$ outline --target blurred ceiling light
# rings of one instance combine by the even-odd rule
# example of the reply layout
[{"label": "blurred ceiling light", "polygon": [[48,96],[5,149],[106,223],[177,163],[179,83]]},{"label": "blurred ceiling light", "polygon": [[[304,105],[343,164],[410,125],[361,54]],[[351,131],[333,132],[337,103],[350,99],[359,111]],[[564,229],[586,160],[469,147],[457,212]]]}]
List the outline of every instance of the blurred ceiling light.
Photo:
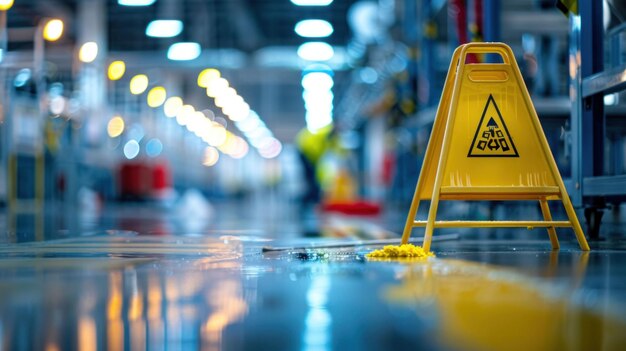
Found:
[{"label": "blurred ceiling light", "polygon": [[325,90],[305,89],[302,94],[304,101],[313,104],[325,104],[330,103],[334,100],[334,96],[333,91],[329,89]]},{"label": "blurred ceiling light", "polygon": [[22,69],[21,69],[15,77],[14,80],[14,86],[18,88],[25,86],[28,81],[32,78],[32,73],[30,69],[26,68]]},{"label": "blurred ceiling light", "polygon": [[240,137],[236,137],[235,142],[233,149],[229,155],[234,158],[236,159],[240,159],[244,157],[248,154],[249,148],[248,144],[245,140]]},{"label": "blurred ceiling light", "polygon": [[50,19],[45,25],[43,31],[43,36],[45,40],[50,41],[56,41],[62,36],[64,27],[64,23],[59,19]]},{"label": "blurred ceiling light", "polygon": [[12,6],[14,2],[14,0],[0,0],[0,11],[5,11],[9,10]]},{"label": "blurred ceiling light", "polygon": [[125,65],[124,61],[112,61],[108,68],[108,78],[111,80],[118,80],[122,78],[125,72]]},{"label": "blurred ceiling light", "polygon": [[292,3],[298,6],[326,6],[332,3],[334,1],[332,0],[291,0]]},{"label": "blurred ceiling light", "polygon": [[207,68],[200,72],[197,79],[197,83],[199,87],[206,88],[212,80],[214,80],[220,78],[221,76],[220,72],[216,69],[212,68]]},{"label": "blurred ceiling light", "polygon": [[374,68],[370,67],[364,67],[358,71],[358,75],[360,79],[363,83],[370,84],[371,84],[375,83],[378,79],[378,74]]},{"label": "blurred ceiling light", "polygon": [[155,108],[161,106],[165,102],[167,95],[166,89],[164,87],[160,86],[156,86],[149,91],[147,95],[147,103],[150,107]]},{"label": "blurred ceiling light", "polygon": [[139,153],[140,149],[139,143],[135,140],[129,140],[124,146],[123,151],[126,158],[130,160],[130,159],[134,159]]},{"label": "blurred ceiling light", "polygon": [[179,110],[176,116],[176,120],[179,125],[184,126],[186,125],[191,118],[195,112],[195,108],[191,105],[183,105]]},{"label": "blurred ceiling light", "polygon": [[176,117],[176,116],[183,105],[183,100],[179,97],[175,96],[167,99],[164,104],[164,113],[167,117],[171,118]]},{"label": "blurred ceiling light", "polygon": [[156,138],[152,138],[154,139],[149,140],[146,145],[146,154],[150,157],[154,158],[160,155],[163,149],[163,146],[160,140]]},{"label": "blurred ceiling light", "polygon": [[195,111],[194,109],[194,112],[189,114],[187,117],[188,117],[186,121],[186,128],[191,132],[197,135],[199,134],[200,130],[203,126],[206,119],[205,115],[200,111]]},{"label": "blurred ceiling light", "polygon": [[307,129],[314,133],[327,126],[333,124],[333,119],[331,114],[325,113],[307,112],[305,117],[306,121]]},{"label": "blurred ceiling light", "polygon": [[210,129],[209,134],[209,144],[212,146],[218,146],[218,147],[223,144],[227,140],[227,136],[226,129],[222,126],[216,123],[214,123]]},{"label": "blurred ceiling light", "polygon": [[107,132],[109,136],[109,137],[113,138],[118,136],[122,134],[124,130],[125,126],[124,119],[120,116],[114,116],[114,117],[110,119],[107,125]]},{"label": "blurred ceiling light", "polygon": [[215,106],[222,108],[222,113],[229,114],[226,110],[231,111],[237,108],[237,106],[242,105],[246,103],[241,96],[237,95],[224,95],[222,94],[215,98]]},{"label": "blurred ceiling light", "polygon": [[229,87],[229,84],[227,80],[223,78],[219,78],[209,81],[209,82],[207,86],[206,91],[207,96],[214,98]]},{"label": "blurred ceiling light", "polygon": [[145,34],[150,37],[167,38],[176,36],[180,34],[183,29],[183,25],[182,21],[178,20],[152,20],[146,28]]},{"label": "blurred ceiling light", "polygon": [[279,140],[273,137],[269,137],[265,142],[265,144],[263,148],[259,149],[259,154],[264,158],[269,159],[277,157],[281,152],[282,150],[282,145]]},{"label": "blurred ceiling light", "polygon": [[184,61],[196,59],[201,53],[201,48],[199,44],[194,42],[179,42],[171,45],[168,50],[167,54],[167,58],[171,60],[178,61]]},{"label": "blurred ceiling light", "polygon": [[267,128],[263,127],[265,128],[260,128],[246,134],[246,136],[251,143],[255,148],[262,148],[265,146],[264,144],[268,139],[272,137],[272,134]]},{"label": "blurred ceiling light", "polygon": [[66,105],[66,98],[62,96],[55,96],[50,98],[50,107],[49,105],[50,113],[54,116],[58,116],[64,112]]},{"label": "blurred ceiling light", "polygon": [[332,47],[328,44],[324,42],[308,42],[303,44],[298,48],[297,53],[299,57],[305,60],[314,61],[326,61],[331,59],[334,55],[334,51]]},{"label": "blurred ceiling light", "polygon": [[311,19],[307,20],[303,20],[297,23],[294,29],[297,34],[302,37],[306,37],[317,38],[326,37],[330,36],[333,32],[333,27],[328,21],[317,19]]},{"label": "blurred ceiling light", "polygon": [[219,94],[214,98],[221,98],[229,96],[231,97],[238,96],[237,90],[232,87],[229,87],[219,92]]},{"label": "blurred ceiling light", "polygon": [[248,116],[250,112],[250,108],[248,104],[244,102],[243,103],[237,104],[222,111],[233,121],[239,121],[243,120]]},{"label": "blurred ceiling light", "polygon": [[326,91],[330,90],[333,87],[334,83],[333,77],[328,74],[323,72],[312,72],[303,76],[302,81],[302,85],[305,90]]},{"label": "blurred ceiling light", "polygon": [[98,54],[98,46],[96,42],[86,42],[80,47],[79,54],[79,60],[84,63],[88,63],[93,62],[96,58]]},{"label": "blurred ceiling light", "polygon": [[260,118],[256,112],[252,110],[251,109],[249,114],[246,118],[241,121],[236,122],[237,127],[244,133],[249,132],[263,125],[263,123],[260,119]]},{"label": "blurred ceiling light", "polygon": [[147,76],[143,74],[138,74],[140,75],[135,75],[130,81],[130,90],[131,94],[136,95],[138,95],[142,93],[147,89],[149,82],[149,81]]},{"label": "blurred ceiling light", "polygon": [[120,5],[127,6],[148,6],[153,4],[157,0],[118,0],[118,4]]},{"label": "blurred ceiling light", "polygon": [[205,148],[204,154],[203,165],[209,167],[213,166],[214,165],[218,162],[219,158],[219,153],[217,149],[213,147],[209,146]]}]

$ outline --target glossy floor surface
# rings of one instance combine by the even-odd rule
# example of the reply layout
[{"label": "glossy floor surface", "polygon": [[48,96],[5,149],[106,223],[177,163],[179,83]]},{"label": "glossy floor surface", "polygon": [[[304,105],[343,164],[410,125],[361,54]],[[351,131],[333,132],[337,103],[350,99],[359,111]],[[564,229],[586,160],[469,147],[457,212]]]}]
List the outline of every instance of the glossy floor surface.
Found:
[{"label": "glossy floor surface", "polygon": [[356,218],[337,216],[297,216],[295,208],[274,208],[271,202],[263,206],[215,205],[193,212],[142,205],[115,205],[85,215],[57,208],[40,213],[14,214],[2,209],[0,243],[0,350],[145,350],[533,350],[623,350],[626,346],[626,241],[612,234],[607,241],[591,242],[592,252],[580,252],[570,231],[559,231],[563,249],[552,252],[547,235],[540,230],[524,231],[519,236],[484,234],[479,230],[446,234],[432,244],[437,257],[429,260],[403,261],[369,260],[363,256],[380,245],[371,244],[371,240],[388,240],[399,227],[402,215],[377,218]]}]

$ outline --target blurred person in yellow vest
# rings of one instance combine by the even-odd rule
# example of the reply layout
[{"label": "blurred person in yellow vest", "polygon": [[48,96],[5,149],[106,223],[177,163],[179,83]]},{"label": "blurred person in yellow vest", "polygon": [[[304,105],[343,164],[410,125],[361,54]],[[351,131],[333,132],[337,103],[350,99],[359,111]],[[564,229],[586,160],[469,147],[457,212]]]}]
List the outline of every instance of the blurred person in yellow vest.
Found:
[{"label": "blurred person in yellow vest", "polygon": [[333,131],[332,124],[314,132],[312,132],[306,128],[303,128],[296,137],[296,144],[303,167],[305,182],[305,190],[300,201],[304,204],[308,204],[319,203],[321,196],[321,188],[319,172],[319,163],[329,146],[331,135]]}]

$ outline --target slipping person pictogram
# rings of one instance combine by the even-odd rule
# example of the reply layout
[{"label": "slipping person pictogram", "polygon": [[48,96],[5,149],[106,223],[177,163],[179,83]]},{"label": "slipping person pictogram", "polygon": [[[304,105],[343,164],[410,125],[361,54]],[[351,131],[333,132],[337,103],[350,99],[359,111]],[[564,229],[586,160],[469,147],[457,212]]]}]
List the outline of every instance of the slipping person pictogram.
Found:
[{"label": "slipping person pictogram", "polygon": [[517,150],[498,107],[492,95],[489,96],[476,130],[468,153],[468,157],[519,157]]}]

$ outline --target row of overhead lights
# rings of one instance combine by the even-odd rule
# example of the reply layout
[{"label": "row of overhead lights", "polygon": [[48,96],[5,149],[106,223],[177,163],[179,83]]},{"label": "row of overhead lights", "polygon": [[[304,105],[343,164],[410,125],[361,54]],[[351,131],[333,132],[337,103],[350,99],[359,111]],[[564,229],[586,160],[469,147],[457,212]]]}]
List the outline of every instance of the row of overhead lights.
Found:
[{"label": "row of overhead lights", "polygon": [[[215,165],[219,159],[219,151],[236,159],[242,158],[248,153],[249,147],[247,141],[227,130],[224,123],[219,123],[219,118],[216,118],[211,110],[198,111],[190,104],[184,104],[182,98],[175,96],[168,97],[166,88],[162,86],[155,86],[148,90],[149,82],[148,76],[144,74],[137,74],[130,79],[129,90],[132,95],[141,95],[147,91],[146,100],[149,107],[158,108],[162,106],[165,116],[169,118],[175,118],[176,122],[208,144],[204,152],[203,163],[206,167]],[[119,136],[124,132],[125,124],[122,116],[113,116],[107,126],[108,135],[112,138]],[[125,74],[125,65],[123,61],[114,61],[109,65],[107,73],[110,80],[120,80]],[[124,154],[129,160],[139,155],[139,140],[135,137],[128,141],[123,148]],[[162,145],[157,139],[151,139],[146,146],[146,151],[150,157],[154,157],[161,153]]]},{"label": "row of overhead lights", "polygon": [[[293,30],[300,36],[308,38],[322,38],[330,36],[334,30],[332,25],[327,21],[319,19],[309,19],[298,22]],[[168,38],[178,36],[183,30],[184,26],[182,21],[172,19],[154,20],[148,24],[145,32],[147,36],[158,38]],[[298,48],[297,53],[302,59],[312,61],[326,61],[331,59],[334,55],[334,51],[331,45],[322,41],[312,41],[303,44]],[[168,59],[178,61],[191,60],[195,59],[200,55],[202,50],[200,44],[193,42],[179,42],[171,45],[167,52]],[[290,0],[294,5],[301,6],[329,6],[334,0]],[[118,5],[131,6],[149,6],[155,3],[156,0],[118,0]]]},{"label": "row of overhead lights", "polygon": [[[304,69],[301,83],[303,88],[303,97],[306,112],[305,116],[307,129],[314,133],[333,124],[333,102],[334,96],[332,90],[334,83],[332,70],[327,66],[320,64],[314,64]],[[301,44],[297,52],[298,56],[304,60],[317,62],[330,60],[334,55],[334,51],[331,45],[322,41],[312,41]],[[297,23],[294,30],[299,36],[310,38],[322,38],[329,37],[334,31],[332,24],[324,20],[318,19],[307,19]],[[327,6],[334,0],[291,0],[297,6]]]},{"label": "row of overhead lights", "polygon": [[[192,105],[185,105],[180,97],[167,97],[167,90],[160,85],[148,90],[147,103],[152,109],[164,105],[164,114],[168,117],[175,118],[178,124],[185,127],[209,145],[205,150],[204,166],[212,166],[220,159],[218,150],[235,158],[242,158],[248,153],[249,145],[244,139],[226,130],[225,123],[220,124],[211,110],[197,111]],[[259,117],[228,83],[216,69],[208,69],[199,74],[198,81],[206,86],[208,96],[214,98],[217,106],[222,108],[222,112],[235,122],[262,157],[269,158],[277,157],[282,148],[281,143],[275,138]],[[182,30],[182,21],[153,21],[146,30],[148,35],[165,37],[178,35]],[[44,25],[42,31],[43,38],[48,41],[56,41],[62,36],[64,23],[58,19],[50,19]],[[86,63],[94,62],[98,55],[98,45],[94,42],[86,42],[80,47],[78,55],[80,61]],[[139,95],[147,90],[149,83],[148,77],[142,73],[131,78],[129,86],[131,94]],[[107,125],[107,134],[113,138],[119,136],[124,132],[125,124],[122,116],[114,116]],[[108,66],[107,75],[110,80],[119,80],[125,75],[126,67],[124,61],[114,61]],[[124,155],[130,159],[138,156],[140,137],[129,140],[124,147]],[[181,52],[189,52],[187,43],[177,43],[172,46],[167,57],[171,59],[188,59],[178,50],[172,48],[183,48]],[[151,139],[147,146],[149,156],[156,157],[162,151],[162,143],[157,139]],[[156,0],[118,0],[119,5],[134,6],[145,6],[153,4]],[[13,0],[0,0],[0,11],[8,11],[13,5]],[[197,57],[201,49],[196,43],[197,49]]]},{"label": "row of overhead lights", "polygon": [[301,83],[304,91],[302,95],[305,105],[306,112],[305,116],[307,129],[313,133],[333,124],[333,102],[334,96],[332,89],[334,83],[332,70],[324,65],[318,64],[309,66],[304,72]]},{"label": "row of overhead lights", "polygon": [[[294,30],[299,36],[307,38],[322,38],[329,37],[334,31],[332,24],[327,21],[319,19],[307,19],[299,22],[295,25]],[[334,55],[334,49],[328,43],[321,41],[310,41],[299,46],[297,52],[298,56],[304,60],[311,61],[329,61]],[[327,6],[331,4],[333,0],[291,0],[292,3],[298,6]]]},{"label": "row of overhead lights", "polygon": [[[169,38],[178,36],[183,30],[184,26],[182,21],[173,19],[162,19],[160,20],[154,20],[149,23],[146,28],[145,33],[147,36],[157,38]],[[201,45],[195,42],[178,42],[171,45],[168,49],[167,54],[167,58],[171,60],[178,61],[192,60],[197,58],[201,53]],[[136,7],[141,6],[149,6],[154,4],[157,0],[118,0],[119,5]]]},{"label": "row of overhead lights", "polygon": [[256,112],[250,109],[249,105],[245,101],[230,84],[225,78],[221,77],[221,73],[217,69],[209,68],[202,71],[198,76],[197,82],[199,87],[206,89],[207,96],[214,99],[214,104],[221,109],[222,113],[230,119],[245,136],[262,157],[267,158],[273,158],[279,155],[282,149],[282,144],[276,139]]},{"label": "row of overhead lights", "polygon": [[[282,145],[271,134],[257,114],[252,111],[242,98],[236,94],[235,90],[229,87],[227,81],[219,76],[219,72],[215,70],[209,70],[200,74],[198,84],[202,87],[207,88],[207,95],[216,99],[214,104],[222,109],[223,113],[230,118],[264,157],[273,157],[281,152]],[[333,94],[331,90],[332,86],[332,71],[304,73],[302,83],[304,88],[303,97],[305,101],[307,128],[312,131],[316,131],[332,123]],[[327,21],[319,19],[307,19],[297,23],[294,28],[295,33],[302,37],[309,38],[324,38],[330,36],[334,30],[332,24]],[[321,41],[311,41],[301,44],[297,50],[298,56],[304,60],[311,61],[328,61],[334,56],[334,49],[328,43]],[[154,37],[172,37],[181,33],[183,28],[182,22],[177,20],[155,20],[150,23],[146,29],[146,35]],[[191,60],[200,56],[201,48],[198,43],[182,42],[173,44],[168,50],[167,57],[171,60]],[[331,4],[333,0],[290,0],[296,6],[326,6]],[[142,5],[151,5],[155,1],[145,0],[122,0],[128,5],[132,2],[135,6]],[[305,84],[306,80],[314,83],[318,80],[322,82],[323,86],[317,87],[312,84]]]},{"label": "row of overhead lights", "polygon": [[[219,151],[236,159],[244,157],[249,152],[249,145],[244,139],[234,134],[226,129],[224,119],[221,124],[219,119],[211,110],[197,111],[192,105],[184,104],[182,98],[176,96],[168,97],[165,87],[156,86],[148,90],[149,78],[144,74],[137,74],[130,79],[129,88],[131,94],[140,95],[147,91],[146,100],[149,107],[156,108],[163,106],[163,111],[166,117],[175,118],[176,122],[208,144],[205,150],[203,165],[210,166],[216,164],[219,158]],[[198,75],[198,85],[206,89],[208,96],[215,99],[215,103],[229,119],[233,121],[263,158],[272,158],[278,156],[282,149],[282,144],[275,138],[259,117],[228,83],[216,69],[206,69]],[[120,80],[125,74],[125,65],[123,61],[114,61],[109,65],[107,74],[110,80]],[[120,116],[115,116],[109,122],[107,130],[110,137],[116,137],[122,134],[124,130],[124,122]],[[132,139],[125,145],[124,152],[127,158],[133,158],[139,153],[138,140]]]}]

